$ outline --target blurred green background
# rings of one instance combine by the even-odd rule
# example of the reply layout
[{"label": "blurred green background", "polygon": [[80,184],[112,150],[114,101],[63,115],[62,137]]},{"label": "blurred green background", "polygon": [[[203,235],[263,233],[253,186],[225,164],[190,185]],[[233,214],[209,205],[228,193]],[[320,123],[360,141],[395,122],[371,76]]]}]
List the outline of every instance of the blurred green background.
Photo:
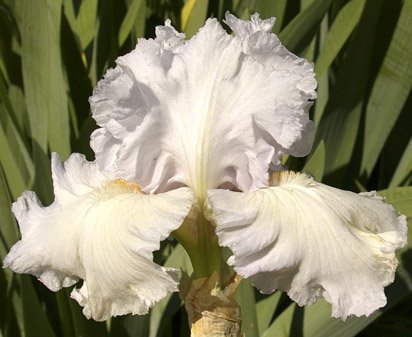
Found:
[{"label": "blurred green background", "polygon": [[[93,159],[89,144],[89,136],[96,126],[90,116],[88,100],[96,83],[117,57],[133,49],[139,37],[153,37],[155,26],[170,18],[174,26],[191,37],[209,16],[223,19],[227,10],[244,19],[258,11],[263,19],[276,15],[275,31],[288,49],[314,62],[318,83],[318,98],[311,112],[317,127],[316,139],[312,153],[308,158],[287,158],[286,165],[291,168],[308,172],[318,180],[337,187],[355,191],[378,190],[402,213],[412,216],[412,94],[412,0],[222,0],[218,1],[184,0],[0,0],[0,260],[20,236],[9,205],[26,189],[35,190],[45,205],[53,201],[49,156],[52,151],[58,152],[64,160],[72,152],[81,152]],[[4,268],[0,273],[0,337],[148,336],[152,337],[189,336],[186,314],[177,294],[170,295],[156,306],[148,315],[118,317],[103,323],[90,322],[82,316],[80,307],[68,297],[70,289],[52,293],[32,277],[15,275]],[[330,318],[330,306],[322,300],[307,308],[299,308],[283,294],[276,292],[270,296],[262,296],[243,280],[238,295],[243,311],[243,330],[247,337],[313,336],[412,336],[412,239],[409,233],[409,246],[399,253],[400,264],[394,284],[387,288],[388,306],[366,318],[350,318],[345,322]],[[167,241],[156,255],[157,262],[182,268],[190,274],[191,266],[182,246]]]}]

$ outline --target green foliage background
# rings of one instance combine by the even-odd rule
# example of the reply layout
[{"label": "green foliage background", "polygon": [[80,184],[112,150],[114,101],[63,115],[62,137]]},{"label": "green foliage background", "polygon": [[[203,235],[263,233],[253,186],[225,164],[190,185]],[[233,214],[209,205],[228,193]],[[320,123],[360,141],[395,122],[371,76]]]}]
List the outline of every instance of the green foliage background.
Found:
[{"label": "green foliage background", "polygon": [[[10,209],[10,204],[26,189],[35,190],[46,205],[52,201],[49,152],[58,152],[64,160],[72,152],[86,153],[90,160],[89,136],[96,126],[90,116],[88,100],[96,83],[117,57],[133,49],[139,36],[154,37],[154,27],[170,17],[174,26],[192,36],[209,16],[222,20],[227,9],[243,19],[257,11],[263,18],[277,16],[274,30],[286,46],[297,54],[315,62],[318,81],[318,98],[311,114],[318,128],[313,153],[307,158],[289,158],[286,163],[290,168],[306,171],[328,184],[353,191],[378,190],[404,214],[412,216],[412,191],[410,185],[412,178],[412,0],[188,0],[4,0],[0,0],[0,260],[20,236]],[[68,297],[69,291],[50,292],[30,276],[18,276],[3,268],[0,272],[0,337],[147,336],[153,337],[188,336],[187,318],[177,294],[170,295],[145,316],[118,317],[104,323],[89,321],[82,316],[80,307]],[[345,322],[330,318],[330,306],[322,300],[307,308],[299,308],[278,291],[270,296],[262,296],[243,280],[238,295],[243,311],[243,329],[247,337],[306,336],[412,336],[412,251],[410,243],[399,255],[400,264],[394,284],[387,288],[388,306],[366,318],[350,318]],[[157,262],[172,266],[181,266],[190,273],[191,265],[182,247],[168,241],[156,255]]]}]

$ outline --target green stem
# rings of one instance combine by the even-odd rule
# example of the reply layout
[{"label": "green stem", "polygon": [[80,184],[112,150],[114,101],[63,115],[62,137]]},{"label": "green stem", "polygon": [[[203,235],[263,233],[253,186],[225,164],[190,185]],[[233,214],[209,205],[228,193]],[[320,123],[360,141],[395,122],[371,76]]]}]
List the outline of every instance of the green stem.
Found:
[{"label": "green stem", "polygon": [[174,236],[187,252],[191,260],[193,268],[193,279],[197,279],[206,277],[210,277],[213,273],[217,273],[219,283],[220,285],[221,254],[221,249],[218,244],[218,240],[213,226],[204,216],[203,207],[201,208],[196,219],[187,219],[178,230],[174,232]]},{"label": "green stem", "polygon": [[213,273],[217,272],[219,283],[220,281],[221,253],[221,250],[218,244],[218,240],[213,227],[211,223],[205,218],[202,212],[198,220],[197,227],[198,225],[197,251],[200,261],[196,261],[193,265],[194,271],[194,278],[210,277]]}]

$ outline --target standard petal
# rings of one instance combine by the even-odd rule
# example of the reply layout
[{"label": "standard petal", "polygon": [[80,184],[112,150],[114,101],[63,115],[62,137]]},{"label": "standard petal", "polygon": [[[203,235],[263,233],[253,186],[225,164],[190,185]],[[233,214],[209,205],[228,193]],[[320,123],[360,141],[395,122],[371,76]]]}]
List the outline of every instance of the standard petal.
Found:
[{"label": "standard petal", "polygon": [[4,261],[4,266],[9,267],[18,273],[29,273],[35,275],[49,288],[54,291],[72,285],[80,279],[84,280],[80,289],[73,289],[72,296],[84,307],[83,314],[96,320],[104,320],[110,317],[130,313],[144,315],[153,304],[161,299],[169,292],[176,291],[178,282],[178,270],[161,267],[153,262],[152,252],[159,249],[160,241],[168,237],[172,231],[179,227],[190,210],[193,200],[193,194],[187,187],[157,195],[146,195],[141,192],[138,185],[120,179],[112,180],[97,169],[97,165],[86,161],[83,155],[74,154],[63,165],[55,154],[52,159],[52,165],[55,200],[50,206],[44,208],[33,192],[25,192],[12,207],[19,224],[23,238],[14,245]]},{"label": "standard petal", "polygon": [[[311,151],[314,135],[314,127],[313,122],[309,120],[309,110],[316,95],[315,89],[317,85],[314,75],[314,65],[288,51],[281,43],[276,35],[270,32],[275,23],[274,18],[261,20],[258,13],[252,15],[250,22],[239,19],[227,12],[225,23],[229,25],[236,35],[242,42],[243,52],[273,71],[272,81],[276,84],[271,93],[275,97],[274,114],[272,109],[261,109],[260,113],[254,116],[260,132],[267,131],[275,141],[275,147],[281,154],[286,153],[295,156],[305,156]],[[274,164],[279,165],[278,156],[274,156],[273,160]]]},{"label": "standard petal", "polygon": [[285,290],[290,297],[300,305],[313,304],[319,297],[323,297],[332,304],[332,316],[344,318],[350,315],[368,315],[387,303],[383,287],[393,282],[397,262],[395,251],[406,244],[406,216],[398,216],[394,208],[375,193],[358,194],[333,188],[314,181],[304,174],[284,171],[275,177],[272,182],[275,186],[254,192],[242,193],[219,190],[208,190],[208,199],[220,244],[229,247],[234,255],[228,260],[240,275],[251,280],[263,293],[270,293],[277,289]]},{"label": "standard petal", "polygon": [[[314,78],[313,65],[288,52],[270,30],[273,20],[261,21],[255,15],[251,22],[227,20],[234,30],[235,36],[228,35],[216,20],[210,19],[191,40],[185,41],[170,26],[158,28],[156,40],[139,40],[135,50],[117,60],[117,67],[109,71],[99,84],[90,101],[94,117],[103,130],[96,131],[91,140],[101,166],[109,165],[127,179],[138,180],[145,191],[162,191],[186,185],[202,197],[207,189],[225,186],[245,191],[267,186],[267,171],[271,162],[279,166],[282,154],[305,155],[311,147],[313,128],[308,118],[308,110],[315,96],[316,82]],[[257,39],[255,48],[245,46]],[[110,147],[116,154],[105,155]]]}]

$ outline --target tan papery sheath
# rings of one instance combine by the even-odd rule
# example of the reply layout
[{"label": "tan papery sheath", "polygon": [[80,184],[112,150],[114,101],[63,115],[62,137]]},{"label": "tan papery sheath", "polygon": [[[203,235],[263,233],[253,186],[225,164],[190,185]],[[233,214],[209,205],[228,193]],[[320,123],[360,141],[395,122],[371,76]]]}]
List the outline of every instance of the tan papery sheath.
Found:
[{"label": "tan papery sheath", "polygon": [[215,272],[211,277],[198,279],[189,282],[186,286],[186,290],[181,289],[181,295],[185,301],[185,307],[188,315],[189,323],[191,330],[191,337],[242,337],[241,328],[241,312],[240,307],[236,301],[235,295],[241,278],[235,278],[223,289],[217,288],[217,276]]}]

